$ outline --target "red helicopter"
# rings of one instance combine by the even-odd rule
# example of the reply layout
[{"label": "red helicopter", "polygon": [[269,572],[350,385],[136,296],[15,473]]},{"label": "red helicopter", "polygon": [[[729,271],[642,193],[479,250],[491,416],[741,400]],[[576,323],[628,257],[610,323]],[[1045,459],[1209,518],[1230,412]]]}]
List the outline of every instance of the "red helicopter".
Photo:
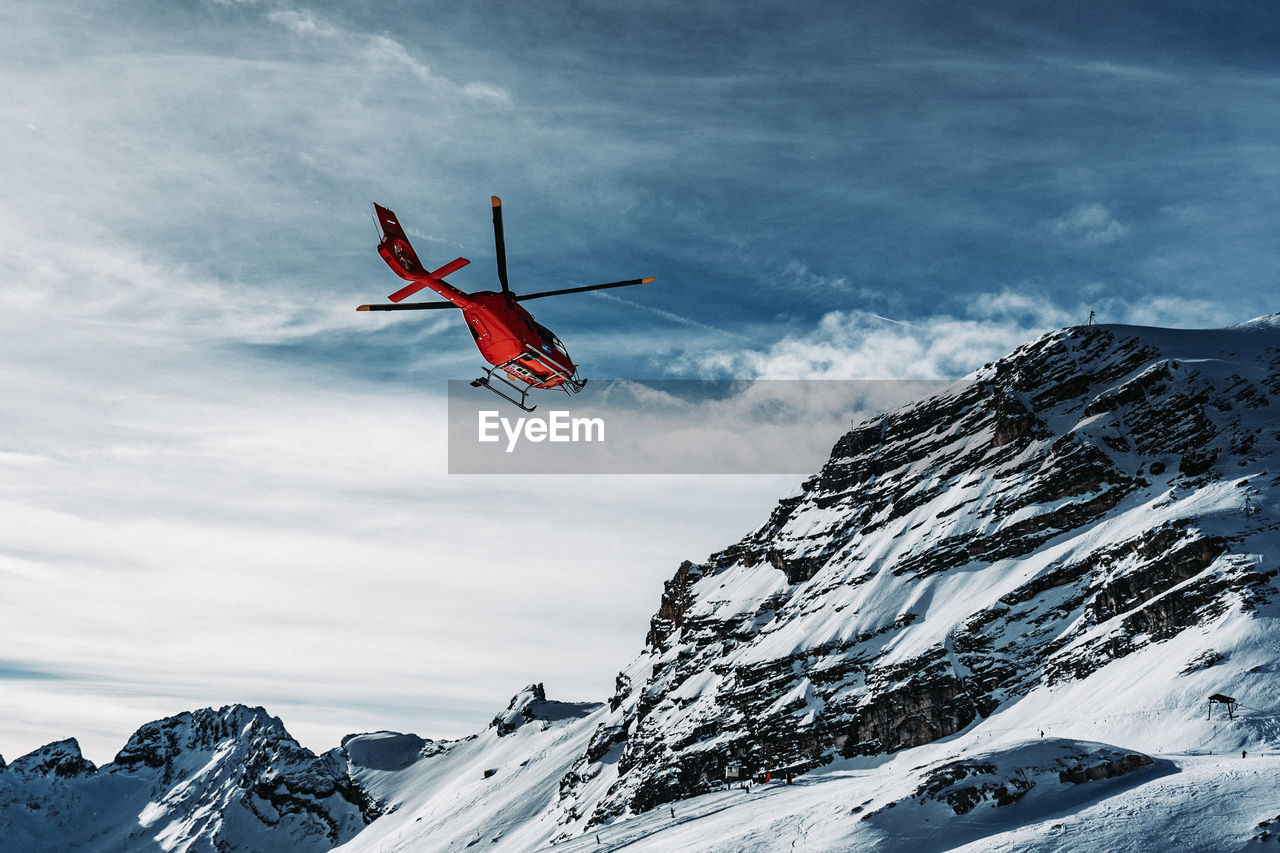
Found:
[{"label": "red helicopter", "polygon": [[[475,387],[485,387],[530,413],[537,407],[524,405],[530,389],[559,389],[570,395],[580,392],[588,380],[578,377],[577,368],[559,338],[536,320],[519,302],[531,299],[649,283],[656,279],[652,277],[517,295],[508,285],[501,200],[491,196],[498,274],[502,292],[482,291],[468,294],[443,281],[446,276],[471,263],[461,257],[429,273],[417,257],[394,213],[385,207],[374,205],[381,236],[377,249],[391,269],[410,284],[388,297],[392,304],[360,305],[357,311],[382,311],[460,308],[481,355],[493,366],[470,384]],[[448,301],[406,303],[402,301],[427,286]],[[494,382],[519,395],[517,399],[495,386]]]}]

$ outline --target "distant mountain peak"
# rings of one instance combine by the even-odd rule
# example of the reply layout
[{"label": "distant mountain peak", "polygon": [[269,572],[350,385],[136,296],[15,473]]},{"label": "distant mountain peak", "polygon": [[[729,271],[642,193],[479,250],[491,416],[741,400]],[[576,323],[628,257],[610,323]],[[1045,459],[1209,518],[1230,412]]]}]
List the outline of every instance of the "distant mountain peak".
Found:
[{"label": "distant mountain peak", "polygon": [[280,719],[270,715],[262,708],[235,704],[216,709],[208,708],[185,712],[146,724],[135,733],[117,755],[113,763],[124,767],[141,764],[151,767],[165,767],[182,755],[192,753],[211,753],[226,741],[243,738],[293,742]]},{"label": "distant mountain peak", "polygon": [[77,738],[69,738],[45,745],[17,759],[11,764],[6,766],[0,760],[0,769],[9,774],[25,778],[50,777],[66,779],[90,775],[97,772],[95,765],[83,757]]},{"label": "distant mountain peak", "polygon": [[1267,330],[1280,328],[1280,312],[1260,316],[1230,327],[1234,329],[1246,329],[1250,328],[1254,329]]},{"label": "distant mountain peak", "polygon": [[505,711],[494,718],[489,725],[501,736],[513,733],[523,725],[535,721],[541,721],[546,725],[585,717],[600,707],[600,703],[578,703],[547,700],[543,683],[535,683],[528,686],[514,696]]},{"label": "distant mountain peak", "polygon": [[[203,843],[210,849],[242,850],[264,832],[273,833],[272,850],[326,850],[354,836],[366,823],[360,794],[351,787],[344,762],[332,754],[318,757],[298,744],[277,719],[261,708],[234,705],[182,713],[144,725],[131,738],[112,763],[96,768],[84,760],[74,739],[50,744],[20,759],[0,773],[0,837],[21,850],[97,849],[104,851],[136,850],[138,832],[170,842],[165,849]],[[62,820],[67,803],[85,803],[97,817],[84,825]]]}]

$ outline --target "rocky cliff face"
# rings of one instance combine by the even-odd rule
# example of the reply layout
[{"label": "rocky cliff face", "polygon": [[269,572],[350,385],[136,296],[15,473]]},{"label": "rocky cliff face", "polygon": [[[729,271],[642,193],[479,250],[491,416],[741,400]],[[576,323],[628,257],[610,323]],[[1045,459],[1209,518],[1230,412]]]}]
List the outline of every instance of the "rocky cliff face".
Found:
[{"label": "rocky cliff face", "polygon": [[[890,753],[954,734],[1035,693],[1087,679],[1110,664],[1183,635],[1206,633],[1227,619],[1254,619],[1275,592],[1276,450],[1280,443],[1280,334],[1271,318],[1228,330],[1185,332],[1119,327],[1076,328],[1048,334],[928,400],[856,425],[835,446],[830,461],[756,531],[701,564],[684,563],[666,585],[642,655],[625,673],[590,746],[561,784],[567,816],[592,802],[590,825],[716,788],[728,777],[804,772],[839,757]],[[1169,646],[1186,673],[1220,662],[1222,650]]]}]

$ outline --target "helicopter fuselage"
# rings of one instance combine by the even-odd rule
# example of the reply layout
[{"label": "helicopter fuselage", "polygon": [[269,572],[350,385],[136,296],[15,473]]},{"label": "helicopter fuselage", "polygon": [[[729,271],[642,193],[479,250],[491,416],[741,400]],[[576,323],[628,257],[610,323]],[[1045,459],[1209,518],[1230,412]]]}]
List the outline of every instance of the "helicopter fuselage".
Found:
[{"label": "helicopter fuselage", "polygon": [[407,241],[390,234],[379,247],[379,252],[393,271],[407,281],[425,285],[461,310],[474,341],[485,360],[506,372],[508,376],[538,388],[554,388],[574,379],[577,369],[562,342],[550,330],[536,322],[530,312],[517,302],[513,294],[489,291],[467,293],[442,280],[445,275],[462,265],[457,262],[430,273],[425,271]]}]

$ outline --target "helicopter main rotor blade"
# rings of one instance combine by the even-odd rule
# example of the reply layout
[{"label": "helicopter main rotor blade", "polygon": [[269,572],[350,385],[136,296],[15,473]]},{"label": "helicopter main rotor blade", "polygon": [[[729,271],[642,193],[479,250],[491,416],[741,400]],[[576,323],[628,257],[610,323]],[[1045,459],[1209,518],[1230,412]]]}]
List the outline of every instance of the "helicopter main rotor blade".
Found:
[{"label": "helicopter main rotor blade", "polygon": [[510,293],[507,274],[504,233],[502,215],[501,200],[496,196],[491,196],[492,211],[497,260],[498,275],[502,288],[502,293]]},{"label": "helicopter main rotor blade", "polygon": [[416,310],[455,308],[459,306],[449,302],[420,302],[415,303],[372,304],[358,306],[356,311],[383,311]]},{"label": "helicopter main rotor blade", "polygon": [[581,292],[652,283],[657,277],[647,277],[645,278],[593,285],[518,295],[513,296],[518,301]]}]

